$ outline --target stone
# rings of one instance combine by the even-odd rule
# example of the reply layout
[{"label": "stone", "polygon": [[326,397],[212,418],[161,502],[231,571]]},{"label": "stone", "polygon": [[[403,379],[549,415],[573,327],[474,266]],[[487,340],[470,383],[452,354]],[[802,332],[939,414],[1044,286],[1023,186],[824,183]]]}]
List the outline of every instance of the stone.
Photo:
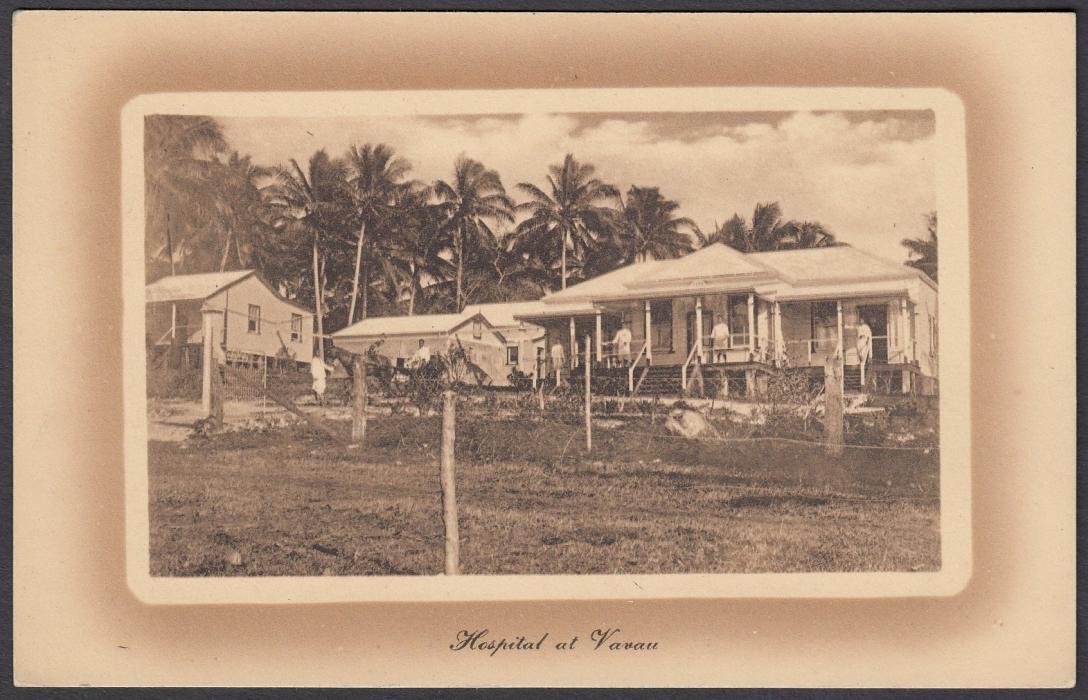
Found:
[{"label": "stone", "polygon": [[687,438],[693,438],[708,434],[716,434],[715,430],[699,412],[688,409],[674,409],[670,413],[665,423],[665,427],[670,433]]}]

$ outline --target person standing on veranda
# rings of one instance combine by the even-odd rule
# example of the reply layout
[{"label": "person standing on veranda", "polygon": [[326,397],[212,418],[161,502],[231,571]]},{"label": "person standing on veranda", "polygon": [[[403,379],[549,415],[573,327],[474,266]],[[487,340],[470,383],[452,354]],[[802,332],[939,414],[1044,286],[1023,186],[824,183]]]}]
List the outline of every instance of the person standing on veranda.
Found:
[{"label": "person standing on veranda", "polygon": [[561,370],[564,365],[565,359],[565,350],[561,341],[558,338],[551,348],[550,355],[551,364],[554,368],[556,387],[561,383]]},{"label": "person standing on veranda", "polygon": [[865,384],[865,371],[866,365],[872,353],[872,331],[869,325],[862,319],[857,327],[856,347],[860,368],[860,381],[863,388]]},{"label": "person standing on veranda", "polygon": [[616,333],[613,340],[617,360],[620,366],[628,366],[631,362],[631,354],[632,334],[628,322],[625,322]]},{"label": "person standing on veranda", "polygon": [[728,350],[730,331],[724,317],[719,319],[712,328],[711,333],[713,352],[712,352],[714,363],[726,362],[726,350]]}]

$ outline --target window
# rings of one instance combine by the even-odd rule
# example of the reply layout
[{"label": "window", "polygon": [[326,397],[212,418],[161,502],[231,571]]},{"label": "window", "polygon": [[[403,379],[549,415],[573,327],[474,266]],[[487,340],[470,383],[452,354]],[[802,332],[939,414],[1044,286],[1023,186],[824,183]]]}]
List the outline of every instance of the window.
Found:
[{"label": "window", "polygon": [[507,346],[506,351],[507,357],[505,362],[509,365],[517,365],[519,361],[519,350],[518,346]]},{"label": "window", "polygon": [[652,351],[673,352],[672,305],[671,301],[652,302],[650,311],[651,315],[651,347]]},{"label": "window", "polygon": [[813,341],[813,351],[834,352],[838,342],[838,311],[836,302],[824,301],[822,302],[812,302],[811,307],[811,337]]},{"label": "window", "polygon": [[478,340],[482,338],[482,321],[478,319],[473,321],[472,332],[474,339]]},{"label": "window", "polygon": [[248,323],[247,328],[249,333],[261,334],[261,306],[249,304],[248,307]]},{"label": "window", "polygon": [[727,323],[731,336],[731,346],[747,346],[749,329],[747,295],[735,295],[727,297]]},{"label": "window", "polygon": [[297,342],[301,341],[302,335],[302,315],[298,314],[291,314],[291,340]]}]

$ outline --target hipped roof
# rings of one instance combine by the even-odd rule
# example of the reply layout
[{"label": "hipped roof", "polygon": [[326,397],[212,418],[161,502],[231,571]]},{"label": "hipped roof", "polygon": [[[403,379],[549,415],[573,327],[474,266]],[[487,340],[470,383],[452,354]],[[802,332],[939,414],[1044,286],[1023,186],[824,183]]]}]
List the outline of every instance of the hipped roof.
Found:
[{"label": "hipped roof", "polygon": [[834,293],[834,287],[883,280],[913,280],[917,278],[936,289],[936,284],[923,273],[911,267],[886,260],[847,245],[820,248],[752,253],[743,253],[720,243],[708,246],[681,258],[632,264],[544,297],[542,310],[517,315],[527,320],[559,316],[593,314],[596,303],[616,300],[670,296],[695,293],[704,288],[715,292],[749,290],[765,293],[787,294],[795,287],[805,287],[807,293],[822,287],[826,293]]}]

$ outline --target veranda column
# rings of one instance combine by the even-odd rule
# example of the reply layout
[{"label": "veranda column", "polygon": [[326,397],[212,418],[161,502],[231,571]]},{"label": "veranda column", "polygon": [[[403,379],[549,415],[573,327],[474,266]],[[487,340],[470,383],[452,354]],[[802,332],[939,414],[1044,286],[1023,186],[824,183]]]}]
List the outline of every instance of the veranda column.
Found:
[{"label": "veranda column", "polygon": [[905,363],[908,361],[906,333],[907,325],[907,307],[905,299],[901,299],[900,304],[899,315],[897,320],[898,330],[897,336],[900,347],[898,348],[901,358],[901,362]]},{"label": "veranda column", "polygon": [[[908,347],[908,340],[907,336],[909,327],[908,312],[908,304],[906,299],[900,299],[899,330],[898,336],[900,345],[901,362],[905,365],[909,362]],[[903,369],[901,380],[901,392],[908,395],[911,391],[911,374],[909,370]]]},{"label": "veranda column", "polygon": [[842,301],[841,300],[836,300],[837,318],[837,335],[838,345],[836,353],[841,370],[839,374],[840,380],[840,390],[844,389],[844,379],[845,373],[844,369],[845,361],[844,335]]},{"label": "veranda column", "polygon": [[703,358],[703,342],[702,331],[703,327],[702,318],[702,296],[695,298],[695,332],[696,346],[698,349],[697,354],[701,363]]},{"label": "veranda column", "polygon": [[596,360],[599,364],[602,360],[602,310],[597,308],[595,318],[595,350]]},{"label": "veranda column", "polygon": [[785,340],[782,329],[782,314],[780,304],[776,299],[773,305],[775,341],[775,359],[780,364],[784,361],[785,351]]},{"label": "veranda column", "polygon": [[573,315],[569,320],[569,326],[570,366],[572,369],[576,367],[577,357],[576,323]]},{"label": "veranda column", "polygon": [[652,353],[651,330],[652,326],[651,313],[651,305],[649,300],[645,300],[644,305],[645,331],[646,355],[648,364],[652,358]]},{"label": "veranda column", "polygon": [[749,293],[747,300],[748,337],[749,359],[755,359],[755,339],[756,335],[755,322],[755,314],[754,305],[755,297],[754,293]]},{"label": "veranda column", "polygon": [[915,340],[915,328],[914,317],[915,311],[912,304],[908,301],[905,301],[906,309],[905,321],[906,327],[904,337],[904,350],[907,360],[912,363],[916,361]]},{"label": "veranda column", "polygon": [[841,300],[836,300],[837,318],[837,340],[839,352],[845,357],[844,336],[843,310]]}]

